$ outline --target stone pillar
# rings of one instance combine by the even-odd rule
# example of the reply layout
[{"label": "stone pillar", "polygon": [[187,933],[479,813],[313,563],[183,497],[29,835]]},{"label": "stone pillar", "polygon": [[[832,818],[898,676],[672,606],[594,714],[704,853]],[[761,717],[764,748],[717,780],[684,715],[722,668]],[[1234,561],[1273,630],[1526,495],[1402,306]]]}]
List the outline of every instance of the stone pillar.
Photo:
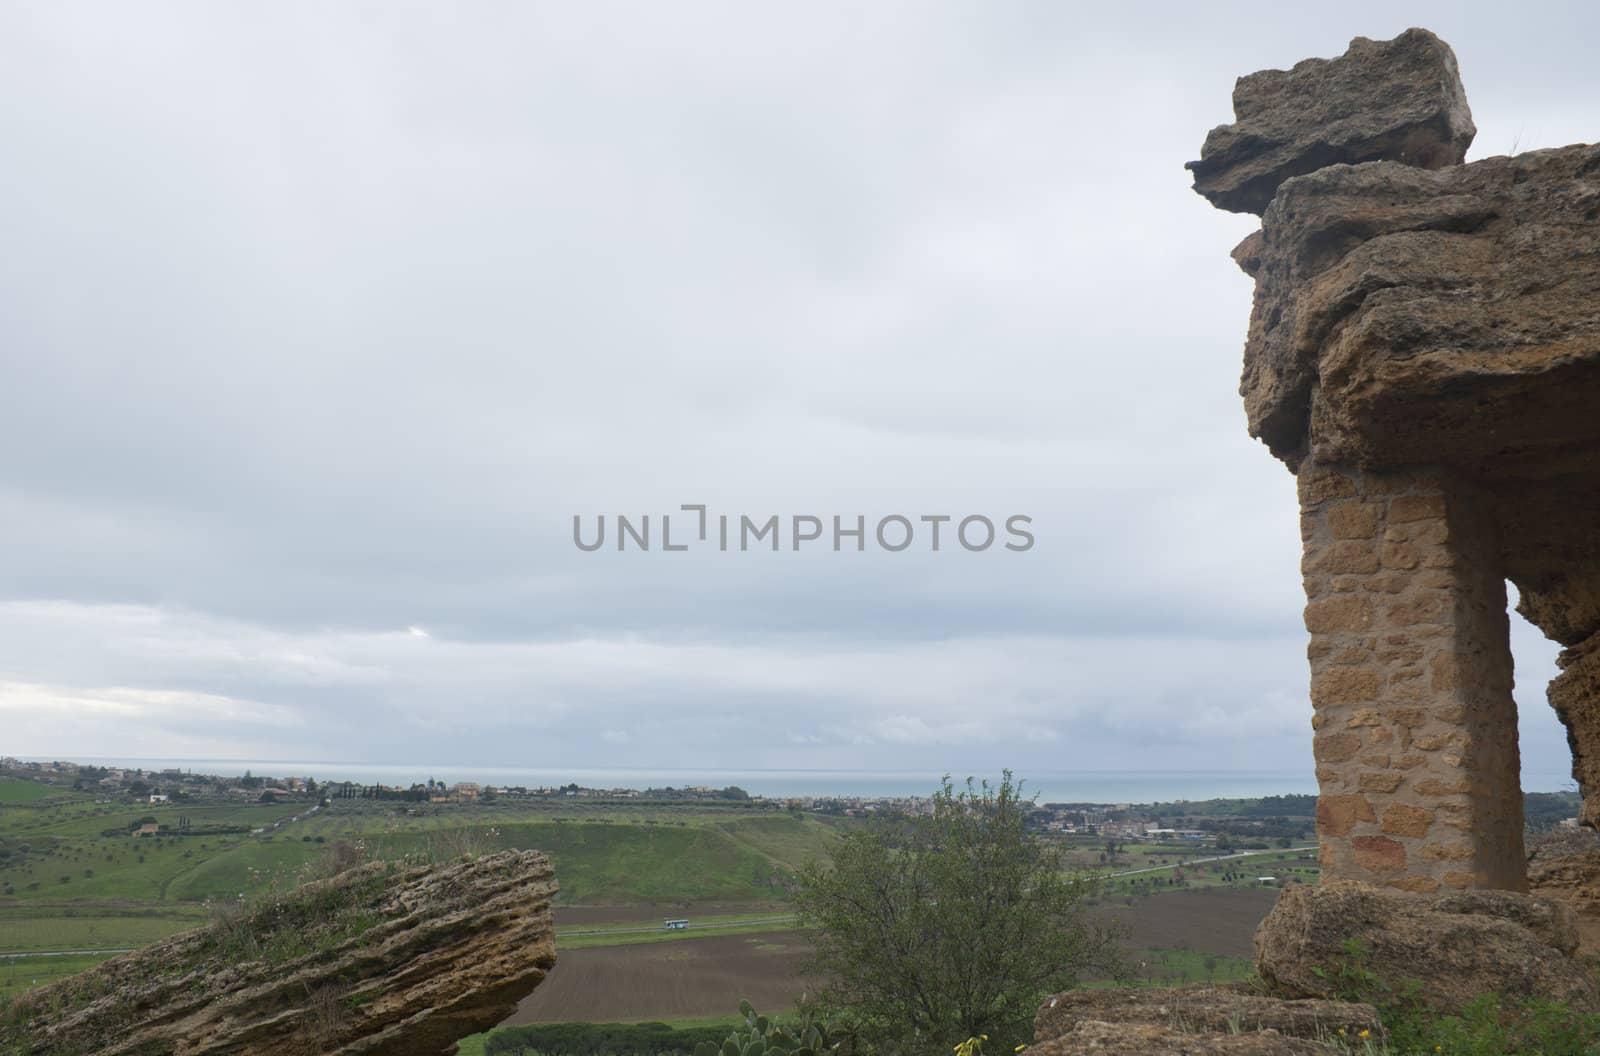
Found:
[{"label": "stone pillar", "polygon": [[1468,486],[1438,470],[1382,474],[1305,463],[1299,473],[1313,716],[1322,876],[1355,879],[1412,892],[1474,887],[1526,890],[1520,773],[1506,597],[1496,532],[1487,504]]}]

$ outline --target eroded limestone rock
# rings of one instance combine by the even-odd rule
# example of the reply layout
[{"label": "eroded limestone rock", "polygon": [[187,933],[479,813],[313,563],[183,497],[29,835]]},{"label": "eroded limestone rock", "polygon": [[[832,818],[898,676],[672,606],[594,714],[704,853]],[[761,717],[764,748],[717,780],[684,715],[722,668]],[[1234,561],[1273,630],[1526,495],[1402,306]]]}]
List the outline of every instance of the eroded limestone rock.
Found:
[{"label": "eroded limestone rock", "polygon": [[[1433,896],[1403,895],[1353,881],[1331,881],[1287,887],[1256,933],[1257,968],[1265,982],[1288,995],[1327,998],[1351,984],[1353,969],[1395,988],[1416,979],[1422,1001],[1437,1012],[1457,1013],[1480,996],[1493,993],[1514,1004],[1534,999],[1567,1002],[1575,1011],[1600,1012],[1600,993],[1590,971],[1572,956],[1579,942],[1573,911],[1555,900],[1502,891],[1480,890]],[[1360,953],[1352,956],[1349,944],[1358,943]]]},{"label": "eroded limestone rock", "polygon": [[1327,168],[1285,183],[1267,210],[1247,260],[1257,281],[1242,386],[1251,432],[1293,466],[1308,453],[1324,464],[1373,467],[1446,463],[1494,480],[1541,479],[1592,470],[1600,437],[1600,146],[1577,146],[1481,161],[1432,173],[1392,163]]},{"label": "eroded limestone rock", "polygon": [[185,933],[28,994],[7,1012],[12,1025],[0,1026],[0,1049],[32,1054],[220,1056],[425,1056],[455,1053],[457,1040],[500,1023],[542,981],[555,962],[551,900],[557,889],[549,860],[540,853],[508,851],[472,861],[406,868],[373,863],[300,888],[236,920]]},{"label": "eroded limestone rock", "polygon": [[1571,829],[1548,834],[1535,840],[1529,860],[1529,885],[1533,894],[1557,900],[1573,911],[1579,940],[1576,953],[1579,959],[1593,963],[1600,957],[1600,834],[1591,829]]},{"label": "eroded limestone rock", "polygon": [[1233,94],[1236,123],[1214,128],[1205,140],[1200,160],[1189,163],[1196,190],[1221,209],[1261,214],[1285,179],[1332,165],[1389,160],[1428,169],[1460,164],[1476,132],[1451,48],[1428,31],[1413,28],[1390,42],[1356,38],[1344,55],[1332,60],[1307,59],[1288,71],[1264,70],[1239,79]]},{"label": "eroded limestone rock", "polygon": [[1030,1047],[1026,1052],[1032,1056],[1227,1056],[1340,1056],[1347,1051],[1329,1043],[1285,1036],[1269,1031],[1238,1033],[1192,1033],[1149,1024],[1112,1023],[1086,1020],[1080,1022],[1069,1034]]},{"label": "eroded limestone rock", "polygon": [[1286,1000],[1246,992],[1239,986],[1146,987],[1123,989],[1078,989],[1054,995],[1041,1006],[1035,1018],[1035,1041],[1045,1042],[1071,1035],[1084,1023],[1147,1025],[1188,1034],[1256,1032],[1270,1031],[1279,1036],[1313,1039],[1335,1036],[1342,1030],[1349,1036],[1359,1036],[1364,1029],[1373,1038],[1381,1037],[1383,1029],[1376,1010],[1371,1005],[1314,999]]}]

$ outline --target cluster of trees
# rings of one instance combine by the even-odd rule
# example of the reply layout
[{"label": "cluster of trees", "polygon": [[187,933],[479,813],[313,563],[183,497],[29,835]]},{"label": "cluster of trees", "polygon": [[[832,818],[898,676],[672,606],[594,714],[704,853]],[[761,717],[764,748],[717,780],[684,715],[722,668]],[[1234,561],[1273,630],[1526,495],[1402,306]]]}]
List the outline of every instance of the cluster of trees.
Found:
[{"label": "cluster of trees", "polygon": [[1577,816],[1581,807],[1581,798],[1575,790],[1553,793],[1525,793],[1524,798],[1524,815],[1526,827],[1533,832],[1544,832],[1553,829],[1563,820]]}]

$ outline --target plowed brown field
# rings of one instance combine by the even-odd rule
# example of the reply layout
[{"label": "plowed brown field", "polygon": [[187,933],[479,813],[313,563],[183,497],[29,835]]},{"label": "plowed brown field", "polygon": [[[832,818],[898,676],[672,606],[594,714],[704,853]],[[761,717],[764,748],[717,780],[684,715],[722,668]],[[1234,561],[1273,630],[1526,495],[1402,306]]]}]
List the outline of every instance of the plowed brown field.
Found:
[{"label": "plowed brown field", "polygon": [[556,968],[507,1022],[511,1024],[571,1021],[634,1021],[734,1014],[741,999],[750,1000],[761,1012],[787,1012],[806,987],[794,971],[811,950],[796,931],[696,938],[559,952]]},{"label": "plowed brown field", "polygon": [[[668,941],[559,951],[557,968],[507,1022],[513,1024],[572,1021],[634,1021],[732,1014],[741,999],[749,999],[761,1012],[786,1012],[807,987],[795,970],[811,949],[799,932],[780,930],[766,933],[686,938]],[[1185,948],[1211,954],[1250,957],[1254,928],[1269,911],[1278,893],[1271,889],[1198,889],[1139,899],[1134,907],[1103,907],[1099,912],[1120,918],[1129,926],[1128,950]],[[650,920],[660,912],[648,907],[593,907],[591,916],[567,909],[562,924]],[[695,912],[737,913],[741,907],[698,907]],[[769,914],[772,907],[750,907]]]}]

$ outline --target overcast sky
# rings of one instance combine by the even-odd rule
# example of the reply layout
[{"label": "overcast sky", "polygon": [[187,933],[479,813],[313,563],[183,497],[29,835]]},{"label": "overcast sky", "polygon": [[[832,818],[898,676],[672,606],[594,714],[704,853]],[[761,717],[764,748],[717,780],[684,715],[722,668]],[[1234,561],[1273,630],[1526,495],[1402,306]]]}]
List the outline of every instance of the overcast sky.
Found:
[{"label": "overcast sky", "polygon": [[[1236,389],[1251,286],[1227,255],[1256,221],[1210,209],[1181,168],[1229,109],[1234,78],[1424,24],[1456,48],[1479,130],[1473,157],[1597,138],[1596,5],[1342,3],[1326,5],[812,4],[85,4],[7,0],[0,16],[0,754],[315,759],[519,766],[922,769],[1311,768],[1293,478],[1247,435]],[[798,552],[582,552],[572,544],[572,515],[669,513],[690,502],[749,516],[1030,515],[1033,549],[833,552],[827,540]],[[1525,769],[1566,771],[1565,740],[1543,697],[1555,649],[1523,625],[1516,635]]]}]

